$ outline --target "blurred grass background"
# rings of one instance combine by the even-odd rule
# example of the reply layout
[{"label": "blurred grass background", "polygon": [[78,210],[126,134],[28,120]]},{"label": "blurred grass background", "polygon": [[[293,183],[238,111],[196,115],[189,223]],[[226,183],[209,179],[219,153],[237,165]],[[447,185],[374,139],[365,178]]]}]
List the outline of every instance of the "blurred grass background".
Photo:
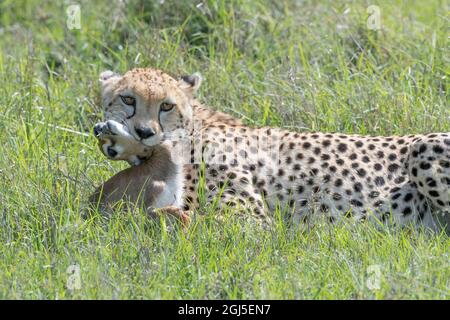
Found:
[{"label": "blurred grass background", "polygon": [[[279,126],[300,131],[310,130],[382,135],[450,131],[450,109],[447,91],[449,67],[448,32],[449,9],[447,1],[267,1],[118,1],[24,1],[0,0],[0,140],[2,147],[0,160],[0,298],[66,299],[75,298],[392,298],[449,298],[449,237],[408,230],[379,229],[369,225],[328,227],[323,226],[306,233],[287,229],[280,223],[275,234],[231,218],[225,225],[207,219],[192,227],[186,234],[176,229],[168,232],[158,224],[146,221],[142,213],[118,214],[109,218],[96,214],[84,218],[87,198],[95,186],[127,165],[108,161],[101,155],[91,134],[92,125],[101,117],[97,79],[100,72],[107,69],[122,72],[134,67],[156,66],[175,76],[200,71],[206,79],[200,91],[200,99],[210,106],[235,115],[251,125]],[[371,265],[381,266],[382,274],[381,288],[373,291],[366,287],[367,269]],[[377,31],[367,29],[367,7],[377,4],[381,14],[381,29]],[[67,8],[74,3],[80,6],[81,28],[70,30],[67,26]],[[69,290],[67,267],[78,265],[81,271],[81,289]],[[213,205],[201,210],[214,213]]]}]

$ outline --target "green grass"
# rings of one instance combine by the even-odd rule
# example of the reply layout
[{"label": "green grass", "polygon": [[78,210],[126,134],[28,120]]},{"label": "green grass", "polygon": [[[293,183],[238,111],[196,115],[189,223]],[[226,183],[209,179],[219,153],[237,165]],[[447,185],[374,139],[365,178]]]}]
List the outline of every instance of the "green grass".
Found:
[{"label": "green grass", "polygon": [[[274,230],[265,230],[231,216],[222,223],[209,218],[215,212],[214,205],[205,205],[201,210],[208,218],[196,221],[185,233],[176,226],[168,229],[161,223],[147,221],[142,213],[118,213],[108,218],[97,213],[87,214],[87,198],[98,184],[127,165],[108,161],[99,152],[90,129],[101,116],[97,79],[100,71],[110,69],[122,72],[136,66],[155,66],[176,75],[200,71],[206,80],[199,97],[209,105],[244,119],[248,124],[278,126],[298,130],[336,131],[365,134],[403,134],[450,130],[450,110],[447,92],[449,67],[448,38],[448,8],[445,1],[268,1],[204,1],[201,7],[179,1],[129,1],[121,8],[118,1],[81,1],[81,30],[66,29],[66,1],[23,1],[1,0],[0,8],[0,176],[0,298],[55,299],[209,298],[340,299],[450,299],[450,241],[447,235],[433,235],[423,231],[380,228],[369,224],[330,226],[325,225],[303,232],[279,224]],[[380,6],[382,30],[374,31],[366,27],[366,8],[372,4]],[[80,266],[81,289],[68,290],[68,269],[71,265]],[[371,290],[366,284],[372,279],[371,265],[380,270],[380,288]]]}]

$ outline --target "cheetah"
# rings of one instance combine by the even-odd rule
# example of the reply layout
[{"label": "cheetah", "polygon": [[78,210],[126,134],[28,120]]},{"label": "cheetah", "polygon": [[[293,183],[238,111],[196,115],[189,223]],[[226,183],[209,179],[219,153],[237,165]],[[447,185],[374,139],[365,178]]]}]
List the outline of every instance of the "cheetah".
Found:
[{"label": "cheetah", "polygon": [[[202,78],[196,74],[178,80],[159,70],[151,68],[138,68],[121,75],[110,72],[101,74],[103,104],[106,120],[121,124],[129,133],[128,137],[140,151],[135,155],[145,156],[145,152],[162,144],[169,144],[172,156],[183,173],[183,210],[193,210],[199,206],[198,191],[200,179],[205,183],[208,200],[220,198],[220,205],[237,207],[239,212],[247,213],[269,223],[273,218],[273,212],[278,208],[285,212],[287,218],[298,224],[324,218],[332,223],[342,220],[360,221],[374,220],[400,225],[421,224],[436,230],[435,215],[440,213],[448,215],[450,208],[450,133],[436,133],[386,137],[314,132],[308,133],[293,132],[279,128],[245,126],[237,119],[204,106],[194,97]],[[101,145],[102,152],[110,159],[121,160],[130,156],[126,143],[117,143],[120,132],[115,132],[109,145]],[[137,156],[130,163],[138,165]]]}]

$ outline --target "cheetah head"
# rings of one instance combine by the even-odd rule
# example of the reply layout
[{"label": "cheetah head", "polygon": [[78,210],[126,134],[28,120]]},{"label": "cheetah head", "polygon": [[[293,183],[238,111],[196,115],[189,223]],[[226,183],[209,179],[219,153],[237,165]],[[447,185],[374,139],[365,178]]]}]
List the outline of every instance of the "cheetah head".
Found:
[{"label": "cheetah head", "polygon": [[100,78],[102,93],[102,101],[105,112],[105,118],[122,124],[133,138],[144,146],[150,147],[155,146],[168,139],[174,132],[186,130],[192,127],[192,106],[194,95],[201,83],[201,77],[197,74],[182,77],[178,80],[159,70],[151,68],[136,68],[121,75],[108,71],[101,73]]}]

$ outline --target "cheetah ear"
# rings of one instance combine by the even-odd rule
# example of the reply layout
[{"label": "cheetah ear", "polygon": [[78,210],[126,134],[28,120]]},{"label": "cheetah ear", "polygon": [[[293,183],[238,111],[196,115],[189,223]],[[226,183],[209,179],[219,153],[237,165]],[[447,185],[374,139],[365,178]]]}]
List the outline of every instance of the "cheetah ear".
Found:
[{"label": "cheetah ear", "polygon": [[179,81],[179,87],[192,97],[197,91],[201,84],[202,80],[202,76],[198,73],[193,73],[195,74],[182,76],[180,80]]},{"label": "cheetah ear", "polygon": [[99,81],[103,87],[104,86],[111,80],[114,79],[120,79],[121,75],[112,71],[108,70],[100,73],[99,80]]}]

